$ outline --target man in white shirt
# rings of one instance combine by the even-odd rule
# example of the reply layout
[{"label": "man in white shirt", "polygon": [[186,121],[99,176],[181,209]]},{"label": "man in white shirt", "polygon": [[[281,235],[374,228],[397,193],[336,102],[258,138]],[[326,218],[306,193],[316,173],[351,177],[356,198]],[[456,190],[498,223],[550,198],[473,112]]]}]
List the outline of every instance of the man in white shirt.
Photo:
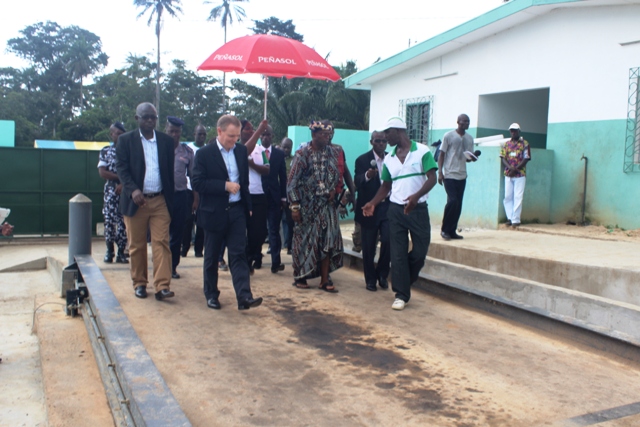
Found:
[{"label": "man in white shirt", "polygon": [[[364,216],[373,216],[376,206],[390,194],[390,202],[387,214],[389,222],[392,272],[392,288],[395,293],[395,299],[391,309],[403,310],[411,295],[411,284],[417,280],[420,271],[424,265],[430,242],[430,220],[426,201],[429,192],[436,183],[436,174],[437,166],[428,147],[410,140],[406,131],[406,125],[400,117],[392,117],[388,121],[383,130],[388,143],[394,149],[385,157],[381,177],[382,183],[374,198],[362,207]],[[408,253],[409,239],[411,233],[412,250]]]},{"label": "man in white shirt", "polygon": [[123,187],[120,197],[120,210],[124,217],[129,244],[131,276],[136,297],[147,298],[147,229],[150,229],[153,260],[153,278],[157,301],[172,297],[175,293],[169,290],[171,280],[172,260],[169,245],[169,227],[173,205],[174,183],[174,141],[168,134],[154,131],[158,117],[155,107],[150,103],[141,103],[136,109],[135,119],[139,128],[121,135],[118,140],[116,151],[117,161],[117,172]]}]

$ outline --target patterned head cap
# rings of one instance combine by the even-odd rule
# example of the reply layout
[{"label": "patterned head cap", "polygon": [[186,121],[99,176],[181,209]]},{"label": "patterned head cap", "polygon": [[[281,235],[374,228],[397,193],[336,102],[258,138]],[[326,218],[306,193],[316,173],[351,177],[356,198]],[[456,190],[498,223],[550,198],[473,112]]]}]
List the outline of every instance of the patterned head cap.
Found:
[{"label": "patterned head cap", "polygon": [[313,132],[324,130],[330,131],[333,130],[333,126],[331,124],[327,124],[320,121],[312,121],[309,126],[309,129]]}]

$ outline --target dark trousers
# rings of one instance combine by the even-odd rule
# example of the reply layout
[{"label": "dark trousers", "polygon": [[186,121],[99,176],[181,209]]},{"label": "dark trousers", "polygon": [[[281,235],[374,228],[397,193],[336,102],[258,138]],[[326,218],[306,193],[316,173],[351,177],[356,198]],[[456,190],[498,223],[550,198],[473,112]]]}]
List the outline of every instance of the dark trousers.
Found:
[{"label": "dark trousers", "polygon": [[247,235],[248,239],[247,250],[247,259],[249,263],[256,261],[261,261],[262,255],[261,250],[267,236],[267,210],[268,212],[267,197],[265,194],[259,194],[255,195],[251,194],[252,206],[252,215],[247,221]]},{"label": "dark trousers", "polygon": [[[375,286],[380,277],[385,279],[389,277],[391,255],[390,246],[390,239],[389,222],[386,217],[377,223],[377,227],[367,227],[361,226],[361,243],[363,259],[363,267],[366,284]],[[380,236],[380,255],[376,266],[374,262],[376,251],[378,233]]]},{"label": "dark trousers", "polygon": [[447,194],[447,202],[445,206],[442,224],[441,231],[451,235],[455,235],[458,226],[458,222],[461,214],[463,199],[466,183],[466,179],[461,180],[449,179],[444,179],[444,187]]},{"label": "dark trousers", "polygon": [[[192,190],[187,190],[187,214],[185,224],[185,228],[183,232],[182,250],[182,254],[187,254],[190,248],[193,235],[193,231],[195,220],[195,214],[190,213],[191,207],[193,206],[194,198]],[[196,226],[194,245],[195,254],[203,254],[204,236],[204,230],[200,227]]]},{"label": "dark trousers", "polygon": [[170,236],[170,240],[169,244],[172,258],[172,271],[175,271],[180,261],[180,255],[184,226],[188,210],[187,201],[187,190],[183,191],[178,191],[174,192],[173,203],[173,211],[171,217],[171,221],[169,229]]},{"label": "dark trousers", "polygon": [[[404,215],[404,205],[391,203],[387,215],[389,221],[392,273],[392,289],[396,293],[396,297],[408,302],[411,295],[411,284],[417,280],[421,269],[424,265],[430,242],[430,222],[427,203],[419,203],[408,215]],[[412,250],[408,253],[409,241],[409,233],[411,236]]]},{"label": "dark trousers", "polygon": [[268,211],[267,215],[269,244],[270,245],[272,265],[272,269],[280,266],[281,262],[281,255],[280,255],[282,244],[280,233],[280,221],[282,217],[282,204],[278,199],[277,203],[270,198],[268,202]]},{"label": "dark trousers", "polygon": [[288,203],[284,211],[284,217],[282,221],[283,225],[283,229],[284,241],[285,246],[288,250],[292,250],[292,242],[293,234],[294,222],[292,218]]},{"label": "dark trousers", "polygon": [[218,288],[218,262],[223,240],[226,240],[228,253],[228,263],[237,300],[242,301],[252,298],[250,286],[249,270],[246,255],[246,218],[243,204],[239,203],[229,207],[225,214],[228,216],[226,229],[214,232],[205,230],[205,247],[203,268],[204,282],[204,294],[207,300],[213,298],[218,299],[220,292]]}]

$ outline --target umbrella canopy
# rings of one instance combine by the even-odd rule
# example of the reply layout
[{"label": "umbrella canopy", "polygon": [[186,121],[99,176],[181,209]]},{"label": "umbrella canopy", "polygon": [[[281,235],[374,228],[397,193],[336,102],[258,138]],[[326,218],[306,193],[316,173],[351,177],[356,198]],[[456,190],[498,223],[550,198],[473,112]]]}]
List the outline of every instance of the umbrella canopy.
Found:
[{"label": "umbrella canopy", "polygon": [[340,80],[339,74],[314,50],[295,40],[279,36],[266,34],[260,34],[237,38],[228,42],[218,49],[198,67],[198,70],[215,70],[240,73],[256,73],[268,76],[293,78],[297,77],[336,81]]}]

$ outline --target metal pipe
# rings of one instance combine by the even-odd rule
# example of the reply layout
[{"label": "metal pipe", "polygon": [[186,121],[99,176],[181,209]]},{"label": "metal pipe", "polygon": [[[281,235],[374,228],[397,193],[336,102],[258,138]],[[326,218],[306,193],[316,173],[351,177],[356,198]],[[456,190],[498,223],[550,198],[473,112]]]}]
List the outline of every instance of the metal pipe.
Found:
[{"label": "metal pipe", "polygon": [[581,160],[585,160],[584,173],[584,183],[583,190],[582,211],[581,221],[580,225],[584,226],[586,225],[585,218],[586,203],[587,181],[587,180],[588,158],[583,154],[581,158]]},{"label": "metal pipe", "polygon": [[73,265],[75,255],[91,255],[91,226],[92,218],[91,214],[92,206],[92,200],[82,194],[78,194],[69,201],[69,234],[68,257],[68,265]]}]

